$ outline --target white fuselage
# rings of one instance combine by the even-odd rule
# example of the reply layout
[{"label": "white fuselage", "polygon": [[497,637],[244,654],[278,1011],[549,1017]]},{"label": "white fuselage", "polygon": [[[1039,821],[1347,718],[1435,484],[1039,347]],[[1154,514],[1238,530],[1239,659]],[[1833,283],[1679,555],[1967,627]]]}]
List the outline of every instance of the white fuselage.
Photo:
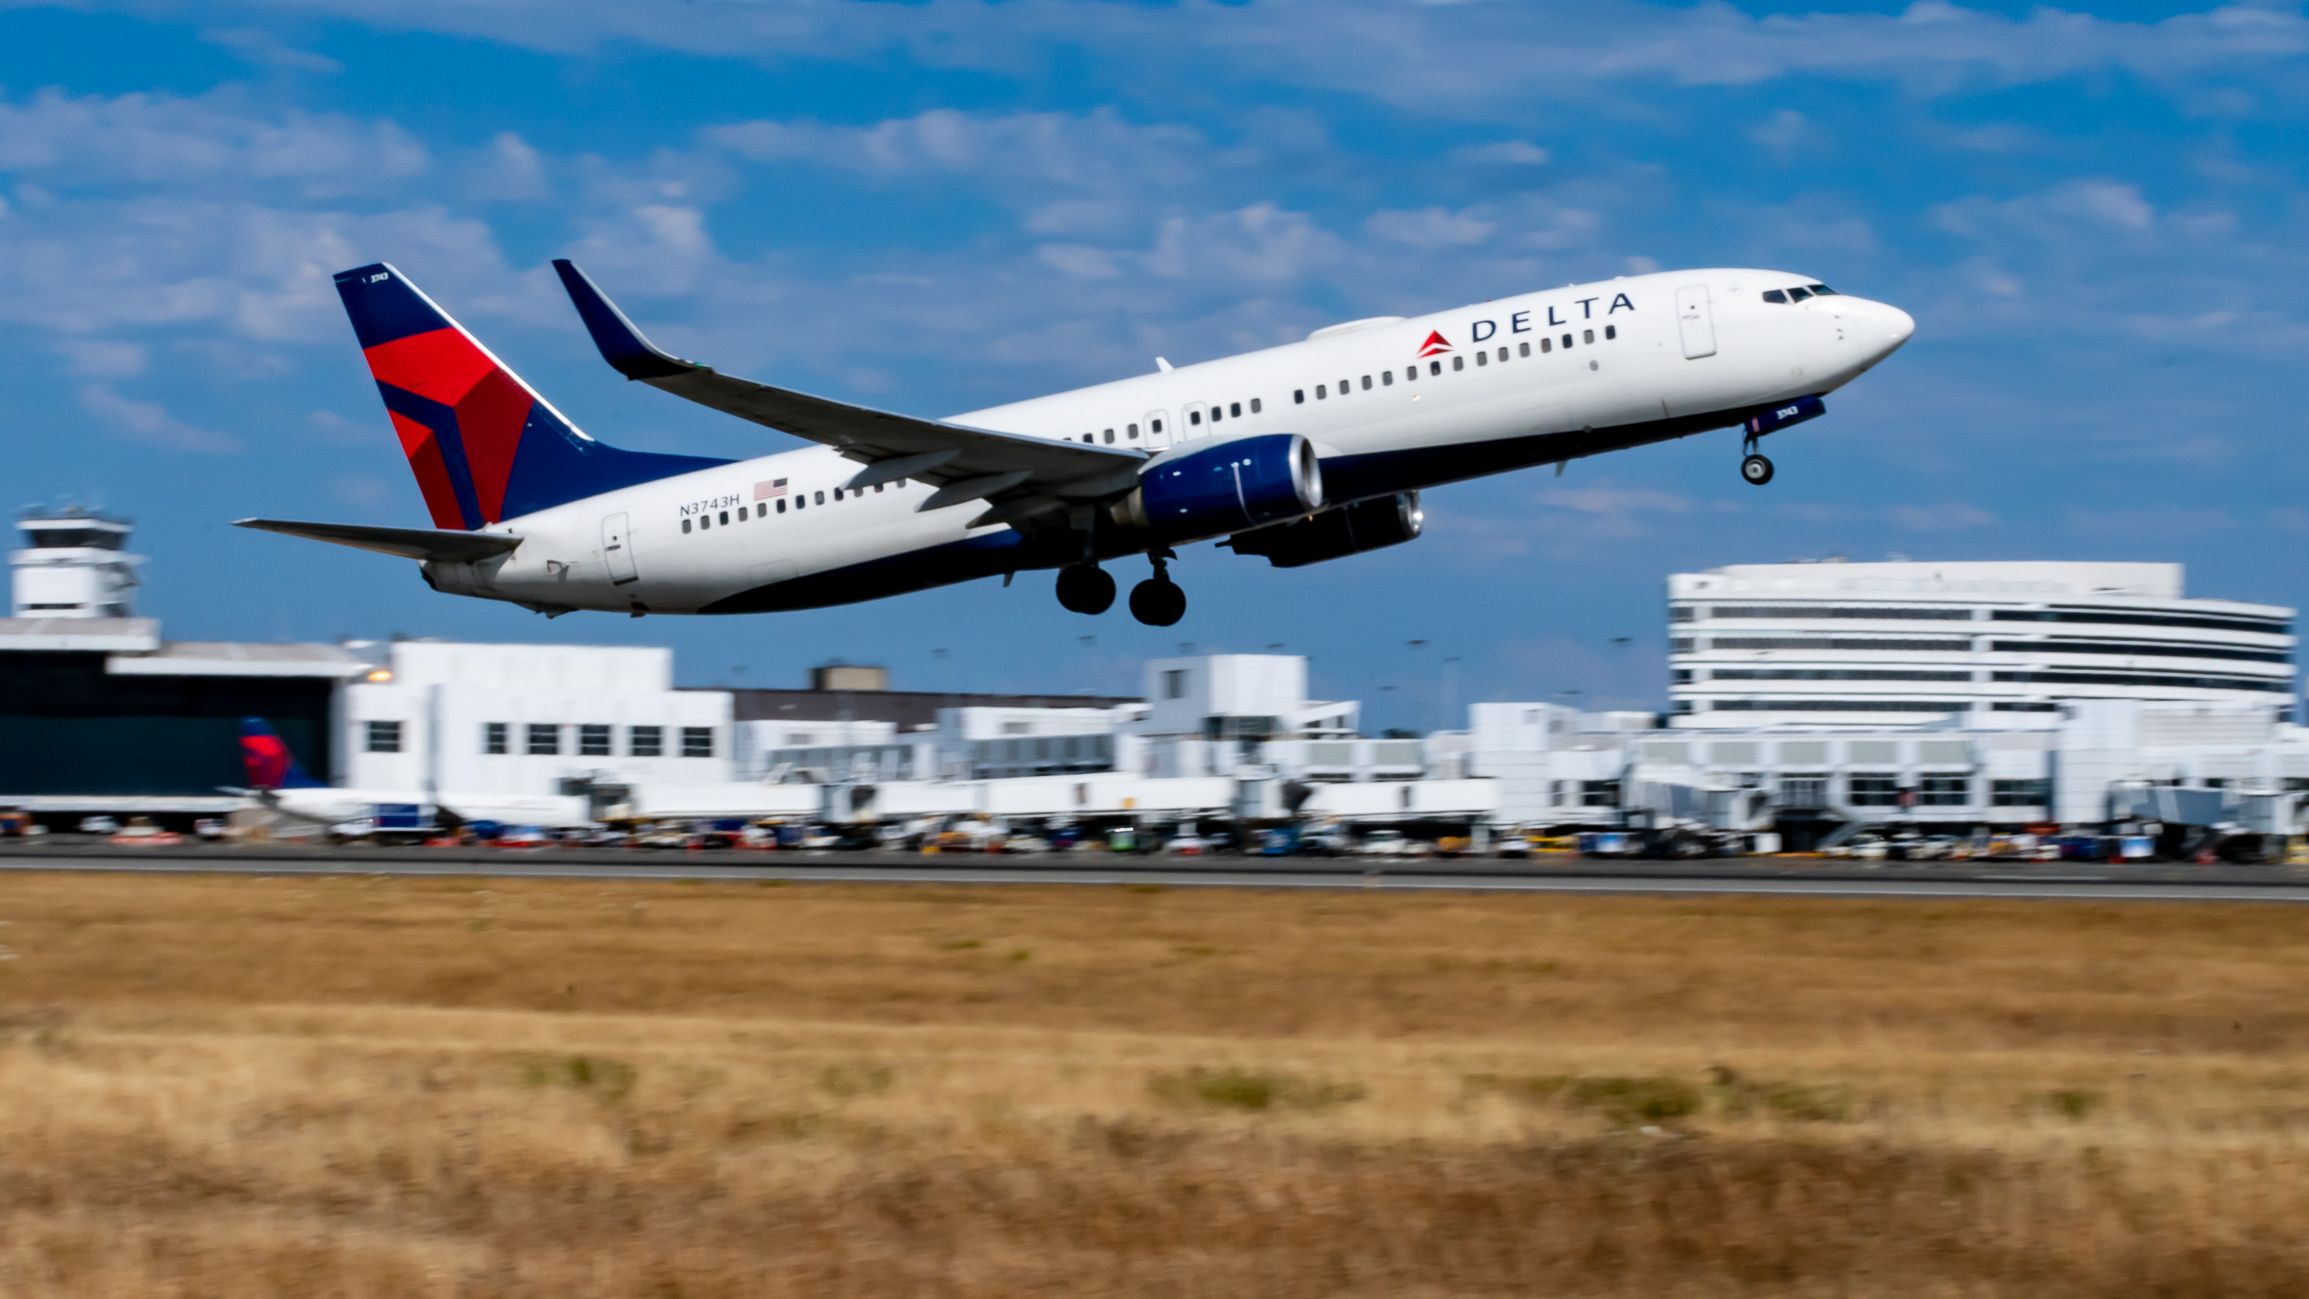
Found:
[{"label": "white fuselage", "polygon": [[[1839,294],[1774,305],[1763,292],[1811,283],[1803,276],[1760,269],[1655,273],[1507,298],[1409,319],[1383,319],[1326,329],[1300,342],[949,417],[957,424],[1029,436],[1144,449],[1149,455],[1251,434],[1302,434],[1320,454],[1327,504],[1334,505],[1726,427],[1760,406],[1840,388],[1906,341],[1913,322],[1895,307]],[[747,608],[795,608],[846,602],[1021,569],[1054,567],[1076,557],[1039,553],[1002,522],[972,526],[980,506],[921,509],[933,489],[910,480],[851,492],[860,466],[829,447],[813,446],[660,480],[514,518],[487,529],[524,538],[514,553],[481,565],[430,563],[427,579],[443,591],[514,601],[550,612],[584,608],[638,613],[715,612],[744,595]]]},{"label": "white fuselage", "polygon": [[437,820],[444,809],[463,821],[491,821],[509,825],[533,825],[548,828],[576,828],[593,824],[585,799],[573,796],[524,796],[500,794],[437,797],[420,791],[326,787],[268,789],[257,794],[260,802],[278,813],[325,828],[370,817],[380,808],[417,807],[428,822]]}]

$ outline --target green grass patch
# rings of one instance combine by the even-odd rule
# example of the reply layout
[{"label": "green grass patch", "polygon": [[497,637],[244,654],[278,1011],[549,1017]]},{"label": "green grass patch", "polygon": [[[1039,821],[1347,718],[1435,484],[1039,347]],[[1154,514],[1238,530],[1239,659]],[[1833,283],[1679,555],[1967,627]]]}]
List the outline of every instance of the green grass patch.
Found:
[{"label": "green grass patch", "polygon": [[819,1086],[829,1094],[845,1099],[884,1094],[891,1089],[895,1081],[894,1069],[883,1065],[847,1064],[828,1067],[819,1076]]},{"label": "green grass patch", "polygon": [[1614,1126],[1664,1125],[1699,1113],[1705,1101],[1700,1089],[1688,1081],[1668,1076],[1594,1076],[1548,1075],[1508,1076],[1486,1074],[1469,1076],[1464,1082],[1473,1089],[1495,1092],[1532,1103],[1556,1103],[1597,1113]]},{"label": "green grass patch", "polygon": [[1179,1073],[1159,1075],[1150,1080],[1150,1090],[1158,1097],[1173,1102],[1259,1112],[1275,1110],[1319,1110],[1362,1100],[1368,1094],[1362,1084],[1331,1082],[1285,1074],[1232,1068],[1211,1070],[1198,1068]]},{"label": "green grass patch", "polygon": [[2050,1091],[2031,1093],[2024,1099],[2023,1109],[2031,1112],[2055,1115],[2073,1122],[2082,1122],[2096,1112],[2106,1102],[2102,1093],[2081,1089],[2057,1089]]},{"label": "green grass patch", "polygon": [[1858,1100],[1849,1088],[1833,1086],[1814,1086],[1778,1081],[1749,1079],[1720,1064],[1712,1072],[1711,1098],[1720,1114],[1732,1119],[1765,1116],[1792,1122],[1817,1123],[1838,1123],[1852,1121],[1858,1110]]},{"label": "green grass patch", "polygon": [[525,1069],[525,1082],[531,1087],[565,1087],[587,1093],[608,1101],[618,1100],[629,1094],[637,1081],[638,1071],[632,1064],[610,1058],[574,1055],[556,1059],[531,1061]]}]

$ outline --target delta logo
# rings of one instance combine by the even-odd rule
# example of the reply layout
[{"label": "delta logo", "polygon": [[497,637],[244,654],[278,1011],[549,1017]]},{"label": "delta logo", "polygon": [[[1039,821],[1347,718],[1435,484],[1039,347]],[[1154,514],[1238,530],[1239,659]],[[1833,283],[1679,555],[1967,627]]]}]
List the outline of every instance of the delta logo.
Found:
[{"label": "delta logo", "polygon": [[1417,352],[1419,358],[1424,359],[1452,351],[1452,346],[1439,331],[1431,331]]}]

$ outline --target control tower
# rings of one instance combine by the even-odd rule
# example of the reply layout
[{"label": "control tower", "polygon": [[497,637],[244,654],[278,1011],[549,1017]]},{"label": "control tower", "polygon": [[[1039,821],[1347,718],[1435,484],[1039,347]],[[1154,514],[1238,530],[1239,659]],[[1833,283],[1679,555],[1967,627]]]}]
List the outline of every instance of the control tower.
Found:
[{"label": "control tower", "polygon": [[24,537],[24,546],[9,555],[13,581],[12,615],[18,618],[132,618],[132,598],[143,557],[124,553],[132,524],[75,506],[52,509],[27,509],[19,514],[17,525]]}]

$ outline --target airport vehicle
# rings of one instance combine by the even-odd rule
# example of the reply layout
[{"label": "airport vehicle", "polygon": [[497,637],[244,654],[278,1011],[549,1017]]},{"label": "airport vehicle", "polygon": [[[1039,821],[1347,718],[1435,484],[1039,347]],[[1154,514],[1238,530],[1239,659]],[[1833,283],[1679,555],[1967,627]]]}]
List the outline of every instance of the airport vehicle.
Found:
[{"label": "airport vehicle", "polygon": [[249,787],[226,789],[291,819],[321,828],[340,838],[424,837],[440,826],[488,822],[554,828],[593,826],[584,798],[473,793],[440,795],[403,789],[370,789],[329,786],[310,776],[277,733],[263,719],[253,717],[242,720],[241,752]]},{"label": "airport vehicle", "polygon": [[334,280],[434,525],[429,529],[244,518],[243,526],[413,558],[436,591],[511,602],[538,612],[751,614],[851,603],[980,578],[1054,569],[1060,605],[1086,615],[1106,612],[1117,590],[1103,563],[1145,555],[1153,570],[1128,596],[1134,617],[1164,627],[1184,616],[1187,597],[1169,573],[1180,546],[1210,540],[1290,568],[1413,541],[1424,527],[1419,492],[1437,485],[1727,428],[1743,429],[1742,478],[1760,486],[1775,475],[1757,440],[1825,413],[1822,398],[1882,361],[1910,337],[1914,321],[1896,306],[1835,293],[1805,275],[1749,268],[1662,272],[1519,295],[1409,319],[1383,316],[1327,327],[1296,343],[1148,374],[938,420],[885,411],[729,376],[659,349],[570,261],[555,268],[604,360],[629,379],[820,445],[743,460],[620,450],[584,434],[389,263],[341,271]]}]

